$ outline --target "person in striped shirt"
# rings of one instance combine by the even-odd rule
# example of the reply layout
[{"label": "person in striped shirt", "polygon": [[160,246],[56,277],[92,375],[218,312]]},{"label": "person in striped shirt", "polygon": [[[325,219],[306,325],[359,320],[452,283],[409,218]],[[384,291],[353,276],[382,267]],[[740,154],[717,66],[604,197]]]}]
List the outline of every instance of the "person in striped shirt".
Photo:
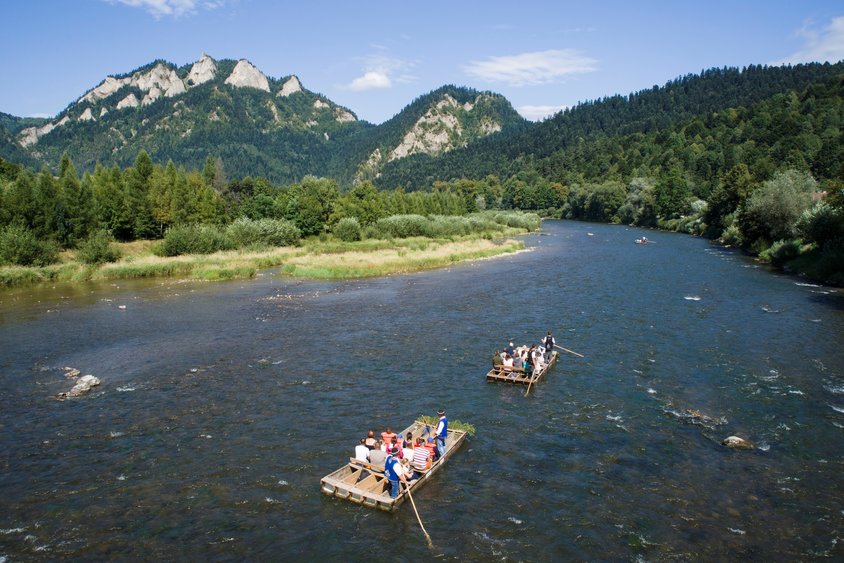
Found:
[{"label": "person in striped shirt", "polygon": [[412,479],[418,479],[430,468],[431,462],[431,456],[428,449],[424,445],[423,439],[421,437],[416,439],[416,446],[413,450],[413,457],[411,464],[414,470],[412,477]]}]

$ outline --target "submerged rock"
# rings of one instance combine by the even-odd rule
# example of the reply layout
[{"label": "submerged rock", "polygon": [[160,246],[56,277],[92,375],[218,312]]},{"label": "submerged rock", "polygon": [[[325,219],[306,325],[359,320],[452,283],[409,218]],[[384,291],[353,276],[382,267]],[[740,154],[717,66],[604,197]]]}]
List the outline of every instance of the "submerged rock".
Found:
[{"label": "submerged rock", "polygon": [[95,386],[100,385],[100,380],[96,377],[92,375],[85,375],[80,378],[69,392],[65,393],[59,393],[57,398],[61,400],[71,397],[78,397],[90,391]]},{"label": "submerged rock", "polygon": [[730,448],[739,449],[753,449],[754,445],[749,441],[737,436],[733,435],[726,438],[720,443],[725,446]]}]

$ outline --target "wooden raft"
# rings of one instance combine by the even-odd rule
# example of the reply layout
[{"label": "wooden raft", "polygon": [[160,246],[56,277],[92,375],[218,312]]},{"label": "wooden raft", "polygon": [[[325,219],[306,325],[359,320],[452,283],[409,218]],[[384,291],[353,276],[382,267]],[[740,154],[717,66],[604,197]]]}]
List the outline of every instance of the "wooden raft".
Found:
[{"label": "wooden raft", "polygon": [[[390,484],[384,473],[384,468],[351,458],[347,464],[321,479],[321,489],[323,493],[370,507],[393,512],[407,499],[407,491],[402,483],[399,495],[394,499],[390,497]],[[446,451],[443,457],[432,463],[431,467],[418,479],[409,482],[411,494],[431,478],[461,445],[466,437],[466,431],[449,429],[446,441]],[[410,431],[414,438],[428,436],[425,432],[426,424],[420,421],[416,421],[400,433],[403,437]]]},{"label": "wooden raft", "polygon": [[529,385],[538,381],[545,375],[557,361],[558,355],[558,351],[552,351],[552,357],[542,370],[532,375],[527,374],[524,369],[520,368],[499,366],[492,368],[487,374],[485,379],[489,382],[504,382],[508,383]]}]

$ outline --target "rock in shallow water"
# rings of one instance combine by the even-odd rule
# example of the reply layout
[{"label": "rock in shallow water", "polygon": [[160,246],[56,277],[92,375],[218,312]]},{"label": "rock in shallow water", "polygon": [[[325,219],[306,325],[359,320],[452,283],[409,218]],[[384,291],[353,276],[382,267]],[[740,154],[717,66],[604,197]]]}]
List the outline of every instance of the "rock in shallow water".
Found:
[{"label": "rock in shallow water", "polygon": [[85,375],[80,378],[69,392],[65,393],[59,393],[57,398],[61,400],[70,397],[75,397],[80,396],[90,391],[95,386],[100,385],[100,380],[96,377],[92,375]]},{"label": "rock in shallow water", "polygon": [[753,444],[747,440],[737,436],[732,435],[722,440],[722,445],[730,448],[741,449],[753,449]]}]

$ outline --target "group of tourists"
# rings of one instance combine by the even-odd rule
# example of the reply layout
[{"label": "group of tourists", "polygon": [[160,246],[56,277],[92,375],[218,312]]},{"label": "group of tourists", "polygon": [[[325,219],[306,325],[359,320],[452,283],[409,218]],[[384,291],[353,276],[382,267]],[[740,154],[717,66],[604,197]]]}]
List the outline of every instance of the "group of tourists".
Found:
[{"label": "group of tourists", "polygon": [[492,362],[494,369],[518,368],[530,375],[541,372],[551,359],[556,342],[550,330],[539,344],[516,346],[511,341],[508,347],[503,350],[499,350],[493,355]]},{"label": "group of tourists", "polygon": [[382,468],[390,484],[390,497],[395,498],[399,495],[401,481],[408,485],[425,474],[431,467],[433,463],[445,455],[448,421],[444,410],[439,410],[437,426],[432,429],[426,428],[422,435],[414,437],[410,431],[404,436],[394,433],[389,426],[378,437],[371,429],[366,438],[361,438],[355,449],[355,459],[369,464],[377,469]]}]

